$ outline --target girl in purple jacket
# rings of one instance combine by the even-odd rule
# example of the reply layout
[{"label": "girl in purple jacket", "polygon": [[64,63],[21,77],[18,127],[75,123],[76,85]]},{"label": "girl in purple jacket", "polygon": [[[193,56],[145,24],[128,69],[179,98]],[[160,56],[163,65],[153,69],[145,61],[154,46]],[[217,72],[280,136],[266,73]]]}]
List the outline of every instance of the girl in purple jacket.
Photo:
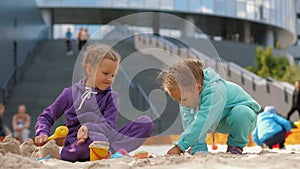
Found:
[{"label": "girl in purple jacket", "polygon": [[147,116],[141,116],[118,130],[115,129],[118,110],[118,106],[119,98],[117,93],[113,91],[111,87],[114,81],[120,62],[120,55],[113,49],[109,46],[102,44],[89,46],[83,60],[83,67],[86,78],[81,80],[74,85],[63,90],[56,100],[40,114],[35,126],[36,132],[36,136],[35,141],[37,145],[42,145],[46,143],[50,133],[50,129],[54,122],[64,114],[66,115],[66,125],[69,129],[69,133],[65,139],[61,154],[61,159],[72,162],[79,161],[86,161],[90,159],[89,145],[94,141],[105,141],[110,143],[110,150],[113,154],[121,148],[123,148],[129,152],[136,149],[143,144],[146,139],[151,136],[153,129],[153,124],[151,119]]}]

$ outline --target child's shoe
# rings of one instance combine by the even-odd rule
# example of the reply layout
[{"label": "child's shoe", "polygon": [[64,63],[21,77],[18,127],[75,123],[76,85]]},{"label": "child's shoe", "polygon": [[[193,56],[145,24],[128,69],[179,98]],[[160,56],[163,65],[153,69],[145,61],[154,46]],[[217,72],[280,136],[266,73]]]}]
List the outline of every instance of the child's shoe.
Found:
[{"label": "child's shoe", "polygon": [[235,154],[242,155],[243,149],[243,148],[235,146],[228,146],[227,149],[226,153],[227,152],[231,152],[229,153]]}]

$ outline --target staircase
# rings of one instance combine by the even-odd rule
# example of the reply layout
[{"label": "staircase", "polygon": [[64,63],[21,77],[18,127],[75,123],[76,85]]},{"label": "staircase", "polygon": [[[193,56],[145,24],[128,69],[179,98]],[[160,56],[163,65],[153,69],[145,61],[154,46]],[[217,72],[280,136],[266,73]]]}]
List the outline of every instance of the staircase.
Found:
[{"label": "staircase", "polygon": [[[52,103],[65,87],[70,86],[72,82],[72,75],[74,66],[78,52],[75,46],[75,42],[73,42],[74,56],[66,56],[66,48],[64,40],[51,40],[49,41],[44,41],[37,45],[38,48],[33,51],[35,55],[30,67],[26,72],[23,77],[20,83],[16,86],[11,94],[8,99],[6,106],[6,110],[3,119],[3,123],[12,129],[12,119],[13,115],[17,113],[18,107],[21,104],[25,104],[27,108],[27,112],[31,117],[31,128],[30,126],[31,133],[30,137],[34,137],[34,127],[37,117],[43,110],[45,108]],[[54,124],[56,126],[64,124],[64,118],[62,118]]]}]

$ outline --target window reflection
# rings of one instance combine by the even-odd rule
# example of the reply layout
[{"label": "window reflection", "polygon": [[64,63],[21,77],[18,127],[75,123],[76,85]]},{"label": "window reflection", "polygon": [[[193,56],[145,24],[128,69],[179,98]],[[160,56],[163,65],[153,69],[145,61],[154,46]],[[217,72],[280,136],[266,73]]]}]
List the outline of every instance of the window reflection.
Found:
[{"label": "window reflection", "polygon": [[129,5],[130,7],[134,7],[143,8],[144,6],[144,0],[130,0],[129,2],[130,4]]},{"label": "window reflection", "polygon": [[160,9],[165,9],[170,10],[174,9],[174,7],[173,0],[161,0],[160,3]]},{"label": "window reflection", "polygon": [[99,6],[103,7],[107,6],[111,6],[111,1],[109,0],[97,0],[97,1],[96,5]]},{"label": "window reflection", "polygon": [[243,18],[247,17],[246,16],[246,12],[245,14],[246,9],[245,4],[244,2],[238,2],[237,5],[237,16]]},{"label": "window reflection", "polygon": [[248,0],[247,3],[246,9],[247,11],[247,18],[250,19],[255,19],[255,14],[254,1],[252,0]]},{"label": "window reflection", "polygon": [[292,0],[36,0],[40,6],[58,6],[56,7],[64,6],[77,7],[75,6],[86,7],[94,6],[102,8],[100,7],[135,8],[141,8],[161,10],[173,10],[191,12],[195,12],[221,15],[239,18],[244,18],[253,20],[272,24],[289,29],[294,29],[295,25],[294,21],[296,16],[294,16],[295,10],[293,7],[296,3]]},{"label": "window reflection", "polygon": [[225,7],[224,2],[224,0],[215,0],[215,13],[218,14],[225,14],[225,10],[224,5]]},{"label": "window reflection", "polygon": [[127,5],[127,0],[113,0],[112,5],[115,7],[126,7]]},{"label": "window reflection", "polygon": [[236,1],[234,0],[226,0],[225,3],[225,11],[226,15],[232,16],[236,16],[237,11],[236,10]]},{"label": "window reflection", "polygon": [[145,0],[145,6],[150,9],[152,8],[153,9],[159,9],[160,0]]},{"label": "window reflection", "polygon": [[214,8],[214,4],[212,3],[215,1],[209,0],[203,0],[203,4],[201,10],[202,12],[209,13],[213,13]]},{"label": "window reflection", "polygon": [[175,9],[178,10],[183,11],[187,11],[188,9],[188,1],[186,0],[174,0],[175,5]]},{"label": "window reflection", "polygon": [[201,12],[202,0],[189,0],[189,7],[191,11],[200,12]]}]

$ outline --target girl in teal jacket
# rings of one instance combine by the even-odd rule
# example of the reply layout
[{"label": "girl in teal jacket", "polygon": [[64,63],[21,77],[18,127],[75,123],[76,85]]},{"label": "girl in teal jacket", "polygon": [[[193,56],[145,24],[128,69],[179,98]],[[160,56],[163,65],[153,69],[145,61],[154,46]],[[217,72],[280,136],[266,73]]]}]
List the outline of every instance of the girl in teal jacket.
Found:
[{"label": "girl in teal jacket", "polygon": [[248,94],[239,86],[223,79],[211,68],[204,69],[202,61],[197,59],[184,59],[171,66],[168,71],[162,73],[164,77],[163,87],[170,97],[179,102],[180,106],[180,113],[182,118],[182,122],[184,130],[179,139],[175,144],[175,146],[168,151],[169,155],[182,153],[189,149],[191,154],[194,154],[198,152],[207,152],[206,136],[207,132],[212,131],[228,134],[227,146],[228,144],[227,152],[235,154],[242,154],[243,149],[249,141],[248,136],[254,129],[256,125],[256,114],[260,109],[260,105]]}]

